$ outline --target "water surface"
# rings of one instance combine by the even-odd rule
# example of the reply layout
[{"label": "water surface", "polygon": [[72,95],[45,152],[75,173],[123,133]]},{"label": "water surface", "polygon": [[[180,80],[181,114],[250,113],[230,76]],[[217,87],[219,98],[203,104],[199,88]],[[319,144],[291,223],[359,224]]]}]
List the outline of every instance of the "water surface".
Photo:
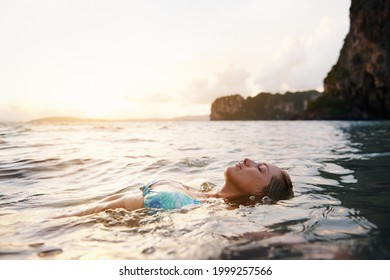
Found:
[{"label": "water surface", "polygon": [[[37,124],[31,123],[0,123],[0,259],[263,259],[388,259],[390,228],[388,221],[390,207],[388,203],[390,191],[390,122],[320,122],[249,121],[245,122],[115,122]],[[116,193],[137,193],[144,183],[157,179],[174,179],[196,189],[215,191],[223,184],[223,169],[247,157],[255,160],[271,162],[287,170],[295,185],[295,198],[272,205],[243,206],[230,210],[223,201],[213,199],[202,205],[169,212],[143,209],[131,212],[123,209],[112,210],[83,217],[51,219],[62,212],[78,208]]]}]

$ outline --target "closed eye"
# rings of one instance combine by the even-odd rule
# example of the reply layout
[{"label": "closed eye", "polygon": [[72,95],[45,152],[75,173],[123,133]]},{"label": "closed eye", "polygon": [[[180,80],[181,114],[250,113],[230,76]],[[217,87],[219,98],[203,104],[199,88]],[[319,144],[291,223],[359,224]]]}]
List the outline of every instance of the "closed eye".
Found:
[{"label": "closed eye", "polygon": [[260,167],[264,166],[268,169],[267,170],[269,169],[268,165],[265,163],[261,163],[263,164],[259,164],[258,167],[259,171],[262,173],[264,173],[265,169],[264,171],[264,167],[263,169]]}]

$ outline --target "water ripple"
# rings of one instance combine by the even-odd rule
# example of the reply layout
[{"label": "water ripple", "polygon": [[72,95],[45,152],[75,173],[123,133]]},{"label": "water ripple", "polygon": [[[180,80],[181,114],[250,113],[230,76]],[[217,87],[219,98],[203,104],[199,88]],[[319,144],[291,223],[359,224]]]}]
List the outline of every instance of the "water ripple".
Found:
[{"label": "water ripple", "polygon": [[[160,122],[33,124],[0,124],[0,223],[2,243],[9,244],[1,249],[0,258],[109,259],[233,259],[264,258],[272,259],[339,258],[374,258],[376,252],[383,258],[388,258],[385,237],[390,231],[387,225],[388,203],[389,131],[390,123],[317,122]],[[199,206],[168,212],[143,209],[131,212],[121,209],[112,210],[88,216],[50,219],[60,213],[88,205],[113,194],[124,193],[139,194],[139,187],[153,179],[174,179],[197,189],[213,192],[224,183],[223,173],[226,167],[234,164],[246,157],[276,164],[289,172],[295,185],[295,198],[272,205],[230,207],[221,199],[211,199]]]}]

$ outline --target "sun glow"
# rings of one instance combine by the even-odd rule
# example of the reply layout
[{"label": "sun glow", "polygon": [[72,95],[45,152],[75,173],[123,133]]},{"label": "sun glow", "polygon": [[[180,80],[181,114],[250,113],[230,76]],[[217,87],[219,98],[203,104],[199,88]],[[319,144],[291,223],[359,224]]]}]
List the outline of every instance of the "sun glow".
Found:
[{"label": "sun glow", "polygon": [[92,100],[87,102],[80,102],[79,106],[79,110],[85,113],[86,117],[89,118],[109,118],[115,115],[115,111],[117,111],[117,105],[116,103],[115,105],[113,100],[109,100],[109,98],[97,98],[96,100]]},{"label": "sun glow", "polygon": [[[168,118],[186,115],[209,115],[211,103],[218,97],[238,93],[245,97],[257,95],[261,91],[275,92],[305,90],[322,87],[323,79],[336,59],[348,28],[348,12],[350,1],[346,0],[312,1],[302,0],[299,5],[287,0],[267,1],[248,0],[243,4],[237,1],[183,1],[129,1],[114,1],[107,7],[107,1],[24,1],[22,6],[16,1],[3,1],[0,10],[0,115],[0,120],[27,120],[49,116],[64,116],[86,118],[123,119],[138,118]],[[286,46],[282,45],[285,41],[290,43]]]},{"label": "sun glow", "polygon": [[54,108],[61,114],[67,114],[74,115],[74,113],[76,117],[91,118],[95,118],[110,119],[117,117],[117,113],[122,109],[123,100],[121,103],[117,97],[108,95],[86,95],[82,96],[68,96],[62,99],[56,100],[55,104],[52,104],[52,108]]}]

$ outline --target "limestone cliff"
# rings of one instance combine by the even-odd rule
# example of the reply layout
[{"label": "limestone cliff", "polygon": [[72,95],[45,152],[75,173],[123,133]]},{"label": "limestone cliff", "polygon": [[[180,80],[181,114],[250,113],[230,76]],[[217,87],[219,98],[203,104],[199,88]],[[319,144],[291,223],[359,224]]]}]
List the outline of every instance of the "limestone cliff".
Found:
[{"label": "limestone cliff", "polygon": [[246,99],[239,95],[234,95],[222,97],[215,100],[212,105],[210,119],[213,120],[290,120],[303,118],[305,110],[309,101],[317,98],[320,94],[316,91],[307,91],[305,92],[300,92],[280,94],[261,93],[254,97],[249,97]]},{"label": "limestone cliff", "polygon": [[306,116],[311,119],[390,119],[390,0],[352,0],[350,11],[350,30],[346,37],[338,60],[324,80],[324,95],[310,105]]},{"label": "limestone cliff", "polygon": [[242,111],[244,106],[245,100],[241,95],[237,94],[235,95],[227,96],[218,98],[212,103],[211,110],[210,120],[230,120],[241,119]]}]

